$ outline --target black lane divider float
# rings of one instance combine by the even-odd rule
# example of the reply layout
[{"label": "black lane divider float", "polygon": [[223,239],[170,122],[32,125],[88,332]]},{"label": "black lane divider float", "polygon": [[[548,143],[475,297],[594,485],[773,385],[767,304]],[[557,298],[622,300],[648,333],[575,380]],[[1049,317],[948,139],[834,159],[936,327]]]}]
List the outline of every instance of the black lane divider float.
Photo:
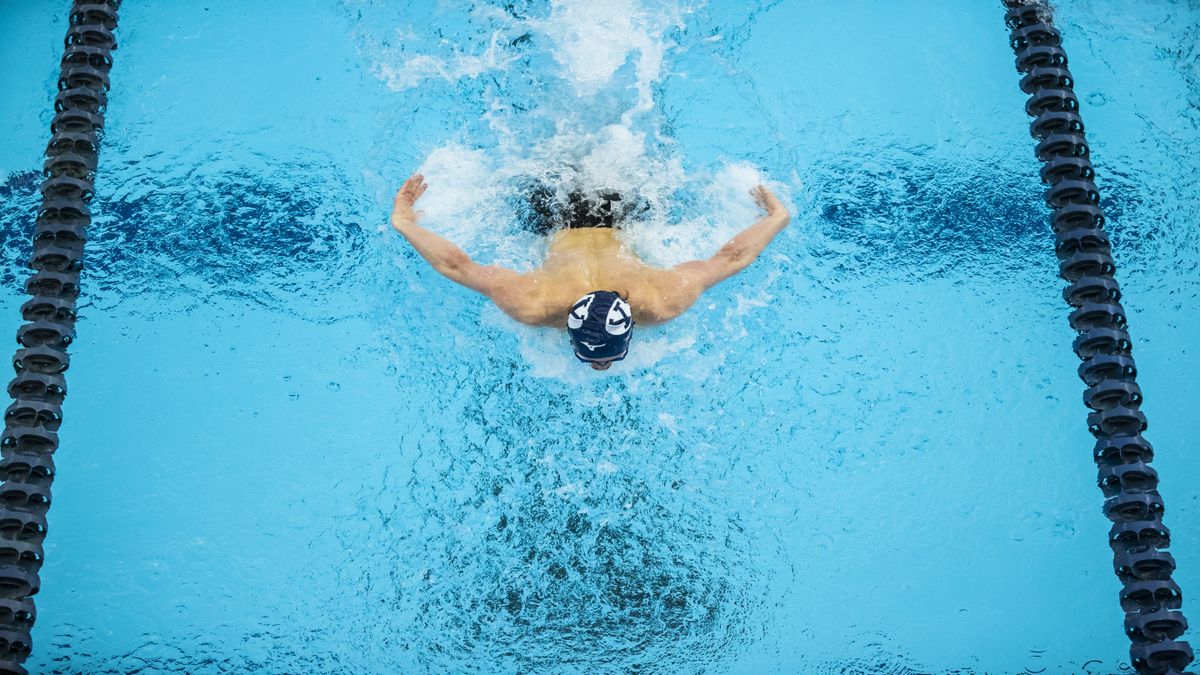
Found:
[{"label": "black lane divider float", "polygon": [[79,292],[79,270],[91,215],[89,210],[106,105],[119,0],[85,2],[75,0],[71,9],[52,122],[41,188],[42,202],[37,214],[30,266],[34,271],[24,286],[31,298],[20,307],[25,322],[17,332],[18,349],[12,361],[17,374],[7,387],[14,401],[5,412],[5,427],[0,444],[0,596],[0,674],[25,674],[22,664],[32,651],[31,630],[37,614],[31,597],[38,592],[54,471],[53,453],[58,448],[61,407],[66,394],[64,374],[70,364],[66,349],[75,337],[76,303]]},{"label": "black lane divider float", "polygon": [[1147,427],[1130,339],[1105,224],[1071,74],[1059,31],[1054,26],[1051,12],[1044,0],[1003,0],[1018,71],[1024,74],[1019,86],[1029,97],[1025,110],[1034,119],[1029,130],[1037,141],[1036,156],[1042,161],[1041,180],[1049,186],[1044,199],[1053,210],[1051,219],[1062,278],[1070,284],[1062,293],[1072,310],[1068,322],[1078,333],[1073,349],[1082,361],[1078,373],[1087,386],[1082,399],[1091,412],[1086,421],[1095,438],[1094,457],[1099,469],[1098,482],[1105,498],[1103,511],[1113,523],[1109,537],[1114,556],[1114,569],[1123,586],[1119,598],[1125,614],[1125,632],[1132,642],[1130,656],[1135,671],[1146,674],[1179,673],[1193,661],[1191,645],[1179,639],[1187,629],[1180,588],[1171,578],[1176,564],[1169,551],[1170,535],[1161,518],[1165,506],[1157,489],[1159,476],[1150,465],[1154,450],[1141,434]]}]

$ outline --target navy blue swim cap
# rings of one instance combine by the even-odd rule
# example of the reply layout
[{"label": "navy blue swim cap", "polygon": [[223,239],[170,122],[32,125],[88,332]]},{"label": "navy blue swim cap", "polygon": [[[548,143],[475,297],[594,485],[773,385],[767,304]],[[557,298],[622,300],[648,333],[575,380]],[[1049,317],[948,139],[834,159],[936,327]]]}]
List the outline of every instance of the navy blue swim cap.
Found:
[{"label": "navy blue swim cap", "polygon": [[627,351],[634,323],[630,306],[617,293],[610,291],[596,291],[584,296],[575,302],[567,317],[568,332],[576,357],[585,361],[623,357]]}]

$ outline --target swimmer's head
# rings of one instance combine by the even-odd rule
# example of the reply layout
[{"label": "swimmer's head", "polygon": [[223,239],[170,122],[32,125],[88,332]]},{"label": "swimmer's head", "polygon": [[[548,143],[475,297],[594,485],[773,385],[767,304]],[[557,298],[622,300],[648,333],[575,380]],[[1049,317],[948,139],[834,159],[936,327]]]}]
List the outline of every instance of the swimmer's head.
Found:
[{"label": "swimmer's head", "polygon": [[634,322],[629,304],[613,291],[595,291],[582,297],[574,303],[567,317],[567,327],[572,347],[577,358],[597,370],[605,370],[614,362],[624,359],[627,353]]}]

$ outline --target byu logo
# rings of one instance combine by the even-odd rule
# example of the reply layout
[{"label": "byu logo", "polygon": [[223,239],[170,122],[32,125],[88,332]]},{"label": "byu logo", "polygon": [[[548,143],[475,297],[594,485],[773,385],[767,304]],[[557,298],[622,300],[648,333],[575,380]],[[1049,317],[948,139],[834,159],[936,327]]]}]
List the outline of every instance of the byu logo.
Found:
[{"label": "byu logo", "polygon": [[617,298],[609,310],[606,325],[606,330],[609,334],[616,335],[621,335],[629,331],[633,324],[630,307],[624,300]]},{"label": "byu logo", "polygon": [[568,318],[568,328],[572,329],[576,329],[580,328],[587,317],[592,303],[596,294],[588,294],[575,303],[570,312]]}]

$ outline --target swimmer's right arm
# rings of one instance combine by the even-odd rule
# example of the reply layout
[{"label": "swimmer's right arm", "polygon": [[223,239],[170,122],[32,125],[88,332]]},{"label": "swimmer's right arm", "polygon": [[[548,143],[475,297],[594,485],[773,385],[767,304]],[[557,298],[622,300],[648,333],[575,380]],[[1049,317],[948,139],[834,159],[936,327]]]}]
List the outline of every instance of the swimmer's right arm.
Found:
[{"label": "swimmer's right arm", "polygon": [[493,300],[507,313],[520,320],[525,311],[523,306],[528,304],[526,289],[527,285],[520,273],[493,265],[481,265],[472,260],[465,251],[450,241],[416,223],[420,213],[413,210],[414,203],[426,190],[428,186],[420,174],[415,174],[404,183],[396,195],[390,220],[391,224],[433,268],[451,280],[483,294]]},{"label": "swimmer's right arm", "polygon": [[419,225],[417,221],[421,214],[413,209],[414,204],[429,187],[421,174],[415,174],[407,180],[396,194],[390,219],[392,227],[407,239],[414,249],[436,270],[454,281],[465,284],[467,270],[476,265],[462,249],[447,239]]}]

